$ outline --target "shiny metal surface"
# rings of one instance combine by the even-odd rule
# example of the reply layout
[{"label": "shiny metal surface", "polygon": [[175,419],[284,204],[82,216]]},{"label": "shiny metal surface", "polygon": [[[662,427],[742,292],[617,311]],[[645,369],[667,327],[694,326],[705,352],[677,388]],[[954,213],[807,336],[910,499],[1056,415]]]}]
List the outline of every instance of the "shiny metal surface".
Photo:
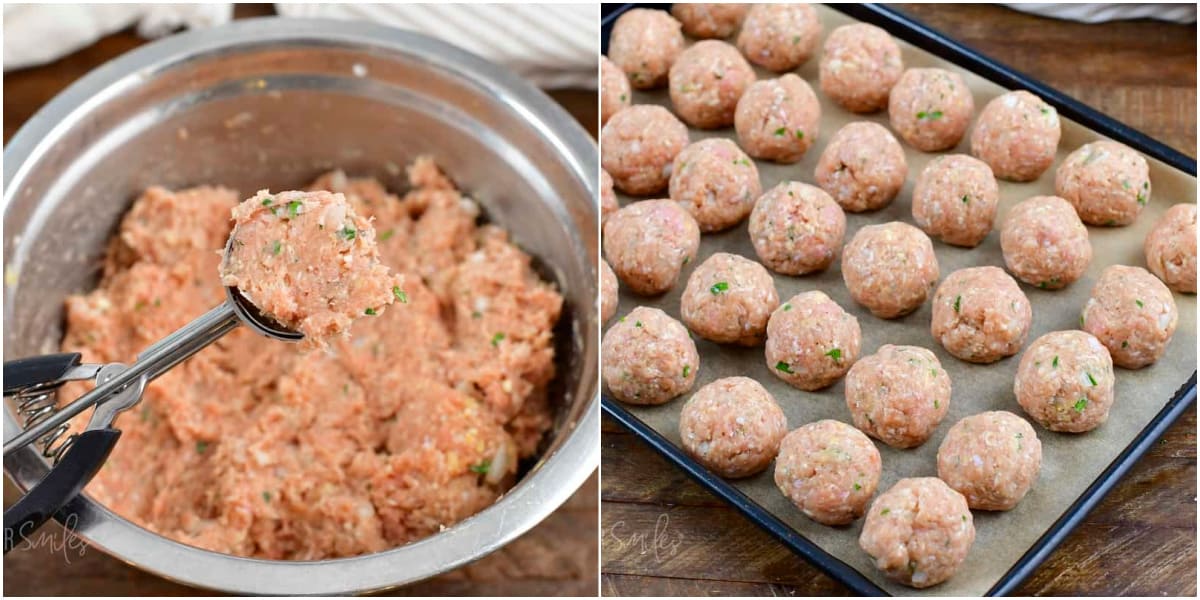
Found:
[{"label": "shiny metal surface", "polygon": [[[67,508],[78,515],[77,532],[96,546],[132,564],[177,581],[237,593],[278,594],[331,594],[380,590],[449,570],[494,550],[532,527],[567,498],[599,464],[599,429],[597,377],[599,341],[594,273],[597,258],[596,147],[583,130],[545,95],[503,70],[446,44],[412,33],[359,23],[272,19],[241,21],[228,26],[165,38],[103,65],[55,98],[20,130],[4,151],[5,360],[57,350],[62,333],[62,299],[94,285],[104,247],[133,198],[149,184],[177,187],[218,182],[248,195],[261,188],[295,188],[335,166],[355,175],[372,175],[398,191],[406,186],[403,167],[419,154],[430,154],[536,261],[544,276],[558,283],[566,301],[557,339],[560,375],[552,388],[558,419],[539,460],[496,505],[430,538],[381,553],[331,561],[289,562],[237,558],[176,543],[136,526],[83,496]],[[49,465],[29,446],[5,458],[5,472],[26,490],[45,473]],[[4,415],[5,440],[14,437],[19,429],[10,405]]]}]

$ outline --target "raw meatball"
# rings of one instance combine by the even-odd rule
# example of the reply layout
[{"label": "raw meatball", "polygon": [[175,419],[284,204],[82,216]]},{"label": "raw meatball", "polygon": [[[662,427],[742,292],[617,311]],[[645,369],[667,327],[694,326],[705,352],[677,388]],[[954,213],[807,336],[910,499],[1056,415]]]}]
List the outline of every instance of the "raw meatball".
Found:
[{"label": "raw meatball", "polygon": [[899,143],[885,127],[872,122],[853,122],[842,127],[833,137],[821,155],[815,170],[815,182],[827,192],[847,211],[858,212],[880,209],[890,204],[903,186],[907,173],[905,153]]},{"label": "raw meatball", "polygon": [[754,346],[762,343],[769,317],[779,304],[779,298],[772,277],[761,264],[740,256],[726,253],[715,253],[696,268],[690,276],[681,298],[681,316],[684,323],[694,332],[704,338],[719,343],[733,343],[745,346]]},{"label": "raw meatball", "polygon": [[768,322],[765,349],[766,363],[771,372],[784,381],[802,390],[813,391],[829,386],[846,373],[858,358],[861,345],[861,330],[857,320],[821,291],[809,291],[793,297],[773,312]]},{"label": "raw meatball", "polygon": [[939,448],[937,456],[938,477],[964,496],[972,509],[1004,511],[1012,509],[1022,499],[1037,480],[1040,469],[1042,455],[1041,444],[1033,427],[1023,419],[1007,411],[990,411],[964,418],[951,427]]},{"label": "raw meatball", "polygon": [[846,217],[840,206],[820,188],[796,181],[785,181],[778,184],[759,199],[754,206],[749,223],[749,233],[757,255],[766,266],[779,273],[787,275],[801,275],[826,269],[833,262],[837,249],[841,247],[846,227]]},{"label": "raw meatball", "polygon": [[756,76],[752,68],[732,45],[718,40],[699,41],[681,53],[669,72],[669,94],[676,113],[688,124],[698,128],[711,129],[726,127],[734,123],[734,114],[738,101],[749,86],[755,82]]},{"label": "raw meatball", "polygon": [[1035,196],[1019,203],[1010,210],[1001,228],[1001,246],[1005,262],[1009,270],[1021,280],[1044,289],[1059,289],[1073,282],[1083,275],[1090,263],[1093,254],[1087,230],[1069,203],[1058,196]]},{"label": "raw meatball", "polygon": [[726,478],[741,478],[756,474],[766,468],[774,458],[787,431],[786,417],[770,393],[758,382],[745,377],[729,377],[714,381],[698,390],[684,405],[680,415],[679,428],[683,448],[691,456],[709,469]]},{"label": "raw meatball", "polygon": [[611,117],[621,110],[630,106],[632,101],[632,94],[628,78],[623,71],[605,56],[601,56],[601,78],[600,82],[601,88],[600,94],[601,98],[601,125],[606,124]]},{"label": "raw meatball", "polygon": [[927,588],[938,584],[952,577],[968,554],[975,538],[973,519],[964,496],[951,488],[937,477],[904,478],[876,499],[868,512],[859,541],[860,547],[875,560],[875,565],[891,579],[914,588]]},{"label": "raw meatball", "polygon": [[697,38],[727,38],[738,28],[750,7],[748,4],[675,3],[671,9],[671,14],[682,24],[683,32],[690,36]]},{"label": "raw meatball", "polygon": [[846,377],[845,396],[855,427],[895,448],[911,448],[923,444],[933,433],[948,411],[951,399],[951,380],[934,354],[926,349],[913,346],[900,346],[887,344],[881,347],[877,353],[863,358],[852,367]]},{"label": "raw meatball", "polygon": [[1053,163],[1061,133],[1059,119],[1055,109],[1031,93],[1021,90],[1006,93],[991,100],[980,113],[970,139],[971,153],[988,164],[998,178],[1019,182],[1034,181]]},{"label": "raw meatball", "polygon": [[783,163],[798,162],[816,141],[819,134],[820,104],[810,85],[795,74],[787,74],[777,79],[759,81],[750,86],[737,104],[734,121],[739,143],[751,156]]},{"label": "raw meatball", "polygon": [[819,67],[819,81],[822,92],[836,103],[849,111],[859,113],[872,113],[887,106],[890,91],[901,76],[903,66],[900,49],[892,37],[884,29],[865,23],[856,23],[835,28],[826,39]]},{"label": "raw meatball", "polygon": [[325,348],[330,338],[347,333],[355,319],[380,314],[399,297],[404,279],[381,264],[374,230],[369,219],[357,215],[341,193],[288,191],[275,194],[263,190],[232,209],[234,228],[228,253],[220,268],[222,285],[235,288],[259,310],[285,328],[304,334],[304,346],[311,348]]},{"label": "raw meatball", "polygon": [[930,161],[918,177],[913,188],[912,203],[912,215],[918,226],[928,234],[948,244],[967,247],[975,247],[984,240],[993,227],[999,200],[999,188],[990,168],[986,163],[964,154],[941,155]]},{"label": "raw meatball", "polygon": [[842,275],[853,300],[866,307],[879,318],[895,318],[912,312],[922,305],[936,285],[939,275],[938,262],[929,237],[915,227],[901,222],[892,222],[884,224],[863,226],[846,246],[842,259]]},{"label": "raw meatball", "polygon": [[608,58],[627,74],[633,87],[639,89],[651,89],[666,85],[669,70],[684,47],[685,42],[681,30],[681,24],[663,10],[635,8],[626,12],[617,19],[610,36]]},{"label": "raw meatball", "polygon": [[1096,337],[1080,330],[1049,332],[1033,342],[1020,361],[1013,389],[1018,402],[1029,416],[1048,429],[1055,431],[1076,433],[1089,431],[1106,422],[1114,397],[1115,378],[1112,357]]},{"label": "raw meatball", "polygon": [[807,424],[787,434],[780,446],[775,468],[774,479],[781,492],[788,498],[809,518],[826,525],[845,525],[863,515],[870,500],[876,491],[881,473],[881,456],[874,444],[861,432],[853,427],[835,420],[822,420]]},{"label": "raw meatball", "polygon": [[1149,270],[1161,279],[1170,288],[1181,293],[1195,293],[1197,274],[1197,205],[1189,203],[1173,205],[1158,222],[1147,236],[1144,245],[1144,250]]},{"label": "raw meatball", "polygon": [[933,299],[931,326],[931,333],[948,352],[963,360],[976,363],[989,363],[1017,353],[1026,340],[1032,320],[1032,307],[1015,280],[998,267],[985,266],[961,269],[950,274],[939,287]]},{"label": "raw meatball", "polygon": [[1093,225],[1117,226],[1132,224],[1150,199],[1151,189],[1148,163],[1140,154],[1125,145],[1112,141],[1102,140],[1083,145],[1069,155],[1057,169],[1055,180],[1056,193],[1070,202],[1084,222]]},{"label": "raw meatball", "polygon": [[1162,282],[1140,267],[1113,265],[1103,271],[1082,311],[1080,322],[1081,328],[1095,336],[1109,351],[1115,364],[1128,369],[1136,369],[1152,364],[1162,356],[1177,326],[1178,312],[1171,292]]},{"label": "raw meatball", "polygon": [[957,146],[967,129],[974,111],[973,97],[961,75],[943,69],[931,68],[914,68],[906,71],[891,90],[888,104],[890,123],[899,136],[916,149],[928,152],[945,150]]},{"label": "raw meatball", "polygon": [[637,307],[611,327],[605,335],[602,344],[602,370],[604,381],[615,398],[626,403],[644,405],[662,404],[690,390],[694,384],[699,366],[699,356],[695,345],[684,326],[659,309],[647,307]]},{"label": "raw meatball", "polygon": [[694,216],[702,232],[720,231],[738,224],[749,215],[761,190],[757,167],[733,141],[722,138],[710,138],[688,145],[675,159],[669,184],[670,197],[679,203]]},{"label": "raw meatball", "polygon": [[605,255],[620,280],[636,294],[647,295],[661,294],[674,286],[684,265],[695,258],[699,245],[700,231],[694,218],[676,202],[664,199],[637,202],[620,209],[611,215],[603,232],[603,247]]},{"label": "raw meatball", "polygon": [[816,51],[823,30],[816,11],[811,4],[757,4],[752,6],[744,19],[736,44],[747,59],[754,63],[776,72],[790,71],[807,61]]},{"label": "raw meatball", "polygon": [[623,110],[612,117],[602,130],[601,135],[602,166],[611,176],[617,189],[632,195],[649,195],[663,191],[667,187],[671,172],[671,164],[676,156],[688,143],[687,127],[666,109],[656,105],[636,105]]},{"label": "raw meatball", "polygon": [[613,188],[613,180],[606,170],[602,169],[600,175],[601,223],[602,229],[607,220],[608,216],[620,208],[618,201]]},{"label": "raw meatball", "polygon": [[601,324],[605,323],[612,318],[616,311],[619,301],[619,286],[617,278],[607,261],[601,260],[601,273],[600,277],[601,299]]}]

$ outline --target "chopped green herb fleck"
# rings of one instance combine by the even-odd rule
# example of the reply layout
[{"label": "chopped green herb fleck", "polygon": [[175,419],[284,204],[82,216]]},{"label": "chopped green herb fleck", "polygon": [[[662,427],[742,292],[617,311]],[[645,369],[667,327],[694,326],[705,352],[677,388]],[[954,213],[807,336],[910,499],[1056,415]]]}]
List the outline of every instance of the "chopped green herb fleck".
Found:
[{"label": "chopped green herb fleck", "polygon": [[1125,179],[1121,181],[1122,187],[1125,189],[1131,189],[1131,185],[1127,179]]},{"label": "chopped green herb fleck", "polygon": [[935,368],[931,368],[930,371],[931,377],[932,377],[936,378],[938,374],[938,370]]},{"label": "chopped green herb fleck", "polygon": [[853,489],[856,491],[860,491],[861,489],[861,485],[857,482],[853,484]]},{"label": "chopped green herb fleck", "polygon": [[395,233],[395,229],[388,229],[381,232],[378,237],[378,241],[386,241],[392,237]]},{"label": "chopped green herb fleck", "polygon": [[377,311],[373,308],[370,308],[370,307],[365,309],[364,313],[369,316],[373,316],[377,315]]},{"label": "chopped green herb fleck", "polygon": [[1085,374],[1090,383],[1093,387],[1097,386],[1098,384],[1095,378],[1089,373],[1091,372],[1085,372]]},{"label": "chopped green herb fleck", "polygon": [[299,201],[292,201],[288,203],[287,208],[289,216],[293,218],[297,217],[300,213],[300,208],[302,207],[302,203]]},{"label": "chopped green herb fleck", "polygon": [[1116,220],[1112,219],[1110,219],[1105,221],[1104,225],[1107,226],[1113,226],[1117,225],[1117,224]]},{"label": "chopped green herb fleck", "polygon": [[781,137],[785,135],[786,135],[787,129],[786,127],[780,127],[774,131],[774,135],[777,136]]},{"label": "chopped green herb fleck", "polygon": [[262,496],[265,502],[269,503],[271,500],[271,493],[268,491],[262,491]]},{"label": "chopped green herb fleck", "polygon": [[690,365],[684,365],[682,371],[682,375],[685,379],[689,376],[690,370]]},{"label": "chopped green herb fleck", "polygon": [[886,515],[890,513],[890,509],[889,508],[886,508],[882,509],[880,514],[882,515]]},{"label": "chopped green herb fleck", "polygon": [[347,225],[337,233],[347,241],[351,241],[355,239],[357,234],[357,230]]},{"label": "chopped green herb fleck", "polygon": [[936,398],[935,400],[934,398],[933,405],[935,409],[939,409],[940,407],[939,402]]},{"label": "chopped green herb fleck", "polygon": [[796,133],[796,137],[799,141],[804,139],[804,132],[800,130],[796,130],[795,135]]},{"label": "chopped green herb fleck", "polygon": [[408,297],[405,291],[404,291],[398,286],[394,286],[392,291],[395,298],[402,303],[408,303]]},{"label": "chopped green herb fleck", "polygon": [[262,200],[262,206],[270,206],[273,202],[273,198],[269,196]]},{"label": "chopped green herb fleck", "polygon": [[838,348],[834,348],[825,353],[825,356],[829,356],[836,362],[840,361],[842,355],[842,351]]},{"label": "chopped green herb fleck", "polygon": [[801,36],[797,35],[792,37],[792,42],[793,44],[797,44],[802,40]]},{"label": "chopped green herb fleck", "polygon": [[1077,412],[1082,413],[1085,409],[1087,405],[1088,401],[1085,397],[1081,397],[1073,406],[1074,410]]},{"label": "chopped green herb fleck", "polygon": [[967,204],[969,204],[969,195],[963,195],[961,199],[962,203]]},{"label": "chopped green herb fleck", "polygon": [[282,247],[281,241],[277,240],[273,242],[272,249],[272,254],[276,256],[280,254]]},{"label": "chopped green herb fleck", "polygon": [[794,372],[790,368],[789,364],[783,361],[779,361],[776,366],[776,369],[782,372],[790,374]]},{"label": "chopped green herb fleck", "polygon": [[1059,356],[1055,355],[1053,359],[1052,364],[1052,368],[1057,368],[1059,365]]},{"label": "chopped green herb fleck", "polygon": [[[478,319],[482,317],[482,313],[478,311],[473,311],[471,315],[473,319]],[[624,317],[623,317],[619,320],[622,322],[624,321]]]},{"label": "chopped green herb fleck", "polygon": [[1042,115],[1044,115],[1049,114],[1050,110],[1044,107],[1040,109]]},{"label": "chopped green herb fleck", "polygon": [[961,306],[961,295],[958,296],[957,295],[953,306],[955,312],[960,312]]},{"label": "chopped green herb fleck", "polygon": [[1144,306],[1143,302],[1139,299],[1135,299],[1135,302],[1139,308],[1145,307]]},{"label": "chopped green herb fleck", "polygon": [[1145,196],[1142,191],[1138,191],[1136,196],[1136,200],[1139,205],[1146,205],[1146,200]]},{"label": "chopped green herb fleck", "polygon": [[626,94],[622,94],[618,97],[621,102],[625,102],[627,100],[627,96]]},{"label": "chopped green herb fleck", "polygon": [[1081,328],[1084,327],[1085,322],[1085,318],[1083,314],[1080,315],[1079,323]]},{"label": "chopped green herb fleck", "polygon": [[962,521],[965,522],[967,521],[967,517],[964,513],[964,515],[962,515]]},{"label": "chopped green herb fleck", "polygon": [[196,452],[200,454],[204,454],[209,446],[209,442],[205,441],[197,441],[195,446]]},{"label": "chopped green herb fleck", "polygon": [[782,306],[784,311],[789,311],[792,309],[792,305],[790,303],[786,303]]},{"label": "chopped green herb fleck", "polygon": [[1123,348],[1127,348],[1129,344],[1127,340],[1125,341],[1123,341],[1121,347]]},{"label": "chopped green herb fleck", "polygon": [[485,460],[478,464],[470,466],[469,469],[471,471],[478,474],[486,474],[490,471],[491,461],[489,460]]},{"label": "chopped green herb fleck", "polygon": [[639,320],[635,322],[635,326],[639,328],[640,328],[643,326],[641,321]]},{"label": "chopped green herb fleck", "polygon": [[[491,342],[493,347],[498,347],[499,343],[504,340],[506,336],[503,332],[498,332],[492,337]],[[640,327],[640,321],[638,326]]]},{"label": "chopped green herb fleck", "polygon": [[722,281],[714,284],[710,287],[710,292],[714,295],[718,295],[723,292],[728,290],[729,286],[727,282]]},{"label": "chopped green herb fleck", "polygon": [[733,161],[735,165],[750,166],[751,164],[748,159],[744,158],[740,158]]},{"label": "chopped green herb fleck", "polygon": [[139,311],[143,309],[147,306],[146,302],[142,300],[140,300],[135,303],[134,309],[135,311]]}]

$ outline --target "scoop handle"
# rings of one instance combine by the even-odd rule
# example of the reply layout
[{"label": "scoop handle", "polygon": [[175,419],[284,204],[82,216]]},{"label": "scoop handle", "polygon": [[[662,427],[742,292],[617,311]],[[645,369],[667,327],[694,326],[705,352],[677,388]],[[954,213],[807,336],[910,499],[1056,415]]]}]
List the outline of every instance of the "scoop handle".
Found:
[{"label": "scoop handle", "polygon": [[38,483],[4,513],[4,529],[3,550],[6,554],[22,541],[34,543],[30,536],[67,503],[78,495],[94,476],[107,459],[121,434],[118,429],[105,428],[86,431],[80,434],[61,461]]},{"label": "scoop handle", "polygon": [[45,355],[6,361],[3,370],[3,392],[5,396],[20,392],[26,388],[37,385],[51,384],[60,380],[73,368],[81,364],[81,353],[62,353]]}]

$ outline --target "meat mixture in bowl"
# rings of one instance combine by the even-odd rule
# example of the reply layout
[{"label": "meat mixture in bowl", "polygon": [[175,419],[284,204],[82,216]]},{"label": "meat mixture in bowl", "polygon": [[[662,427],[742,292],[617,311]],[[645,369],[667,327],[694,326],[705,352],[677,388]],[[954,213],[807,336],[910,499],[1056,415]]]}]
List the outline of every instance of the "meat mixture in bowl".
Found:
[{"label": "meat mixture in bowl", "polygon": [[[457,190],[427,157],[408,168],[412,190],[398,198],[373,179],[352,179],[337,171],[320,177],[310,188],[344,194],[355,214],[372,220],[381,262],[403,280],[392,290],[394,306],[354,320],[350,337],[332,339],[328,351],[301,352],[296,345],[267,340],[244,328],[234,331],[149,385],[139,406],[119,418],[123,439],[87,490],[93,498],[120,515],[171,539],[219,552],[269,559],[317,560],[376,552],[429,536],[491,505],[515,482],[518,460],[533,456],[553,419],[547,389],[555,373],[552,331],[561,313],[562,296],[532,270],[530,260],[499,227],[479,224],[479,206]],[[88,362],[131,361],[139,351],[224,300],[218,268],[238,194],[216,186],[173,192],[155,187],[136,201],[111,244],[97,290],[67,299],[64,350],[82,352]],[[84,390],[78,382],[64,389],[62,400],[75,398]]]}]

